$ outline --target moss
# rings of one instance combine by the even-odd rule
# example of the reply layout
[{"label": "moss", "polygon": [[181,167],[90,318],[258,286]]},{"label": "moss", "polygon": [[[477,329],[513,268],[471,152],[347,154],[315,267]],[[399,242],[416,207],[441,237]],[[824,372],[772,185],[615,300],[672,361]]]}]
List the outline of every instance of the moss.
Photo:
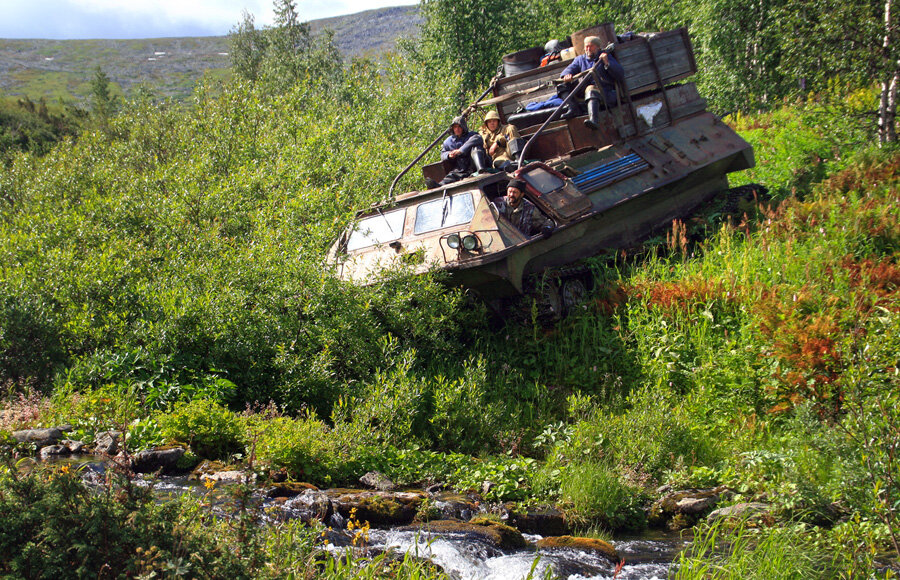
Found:
[{"label": "moss", "polygon": [[300,494],[307,490],[319,491],[317,487],[309,483],[301,482],[288,481],[276,484],[268,491],[268,496],[273,498],[280,497],[292,497]]},{"label": "moss", "polygon": [[565,548],[576,549],[584,551],[591,551],[602,555],[614,563],[618,563],[621,559],[620,555],[612,545],[600,539],[568,536],[558,536],[554,537],[543,538],[537,542],[537,548],[542,549]]},{"label": "moss", "polygon": [[398,530],[405,531],[423,531],[438,534],[462,534],[492,545],[500,549],[514,549],[523,548],[528,545],[523,536],[515,528],[484,518],[475,518],[469,522],[463,522],[455,520],[438,520],[414,526],[408,526]]}]

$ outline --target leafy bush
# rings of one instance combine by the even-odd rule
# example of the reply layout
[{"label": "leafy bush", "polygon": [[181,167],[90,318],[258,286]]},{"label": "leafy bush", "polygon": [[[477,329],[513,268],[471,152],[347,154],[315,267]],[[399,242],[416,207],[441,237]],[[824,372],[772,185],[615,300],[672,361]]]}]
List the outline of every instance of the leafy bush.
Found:
[{"label": "leafy bush", "polygon": [[242,452],[244,448],[244,423],[239,416],[226,408],[211,400],[195,399],[194,401],[177,405],[171,413],[159,416],[158,420],[162,435],[170,441],[188,444],[199,457],[214,459],[226,458],[231,454]]},{"label": "leafy bush", "polygon": [[277,469],[285,468],[292,478],[310,482],[319,485],[329,485],[335,479],[341,480],[341,472],[339,468],[343,455],[341,448],[336,444],[336,439],[326,424],[320,420],[308,415],[299,418],[254,416],[248,420],[248,428],[255,438],[255,451],[257,459],[262,463]]},{"label": "leafy bush", "polygon": [[17,474],[11,469],[0,475],[0,548],[5,556],[0,559],[0,572],[5,576],[28,579],[82,577],[103,575],[132,576],[178,570],[181,575],[244,578],[252,577],[247,567],[228,545],[219,543],[219,538],[182,523],[182,505],[174,501],[157,505],[150,490],[129,485],[95,494],[83,484],[76,471],[65,465],[61,468],[35,469],[26,474]]}]

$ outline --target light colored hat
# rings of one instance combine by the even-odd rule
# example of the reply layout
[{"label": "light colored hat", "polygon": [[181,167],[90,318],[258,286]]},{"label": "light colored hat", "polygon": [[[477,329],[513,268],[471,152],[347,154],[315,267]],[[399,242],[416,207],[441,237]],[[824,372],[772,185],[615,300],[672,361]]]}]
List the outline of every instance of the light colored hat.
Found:
[{"label": "light colored hat", "polygon": [[491,110],[485,115],[484,120],[486,122],[490,120],[500,120],[500,116],[499,115],[495,110]]}]

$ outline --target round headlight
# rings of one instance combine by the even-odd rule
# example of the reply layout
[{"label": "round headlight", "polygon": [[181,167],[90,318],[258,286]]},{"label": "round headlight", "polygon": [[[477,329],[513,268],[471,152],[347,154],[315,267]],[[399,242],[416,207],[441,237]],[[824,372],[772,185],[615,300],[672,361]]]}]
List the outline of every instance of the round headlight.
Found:
[{"label": "round headlight", "polygon": [[469,234],[462,238],[462,245],[465,250],[470,251],[475,250],[478,246],[479,239],[473,234]]},{"label": "round headlight", "polygon": [[453,249],[458,249],[460,246],[460,238],[459,234],[452,234],[447,237],[446,241],[448,246]]}]

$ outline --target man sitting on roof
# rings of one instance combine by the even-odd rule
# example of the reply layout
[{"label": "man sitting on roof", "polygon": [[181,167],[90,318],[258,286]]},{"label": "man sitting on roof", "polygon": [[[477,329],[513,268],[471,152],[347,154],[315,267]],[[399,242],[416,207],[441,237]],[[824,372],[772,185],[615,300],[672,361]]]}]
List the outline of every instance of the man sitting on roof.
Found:
[{"label": "man sitting on roof", "polygon": [[493,207],[514,226],[526,236],[531,237],[541,232],[548,238],[554,228],[553,221],[543,216],[531,202],[524,198],[524,194],[526,187],[526,181],[519,179],[514,179],[508,183],[506,197],[492,202]]},{"label": "man sitting on roof", "polygon": [[[614,57],[603,50],[601,38],[592,36],[584,39],[584,54],[577,57],[563,70],[560,76],[566,83],[570,83],[575,75],[591,69],[598,61],[602,64],[595,69],[600,86],[595,86],[593,78],[589,83],[585,91],[588,107],[588,117],[585,121],[585,125],[592,129],[597,129],[599,125],[600,107],[600,98],[603,97],[607,108],[615,107],[617,101],[615,83],[624,81],[624,70]],[[574,98],[570,103],[569,115],[574,116],[579,113]],[[567,90],[571,91],[575,87],[570,84]]]},{"label": "man sitting on roof", "polygon": [[499,114],[492,110],[485,115],[484,122],[479,130],[479,134],[483,140],[485,149],[492,159],[494,168],[509,172],[514,166],[516,140],[520,139],[520,135],[516,127],[512,124],[502,125]]},{"label": "man sitting on roof", "polygon": [[469,131],[464,117],[460,116],[453,119],[451,123],[451,135],[443,142],[441,150],[441,157],[443,161],[449,160],[453,162],[453,168],[440,182],[440,186],[455,182],[470,176],[474,172],[481,172],[488,168],[490,163],[486,154],[482,137],[474,131]]}]

